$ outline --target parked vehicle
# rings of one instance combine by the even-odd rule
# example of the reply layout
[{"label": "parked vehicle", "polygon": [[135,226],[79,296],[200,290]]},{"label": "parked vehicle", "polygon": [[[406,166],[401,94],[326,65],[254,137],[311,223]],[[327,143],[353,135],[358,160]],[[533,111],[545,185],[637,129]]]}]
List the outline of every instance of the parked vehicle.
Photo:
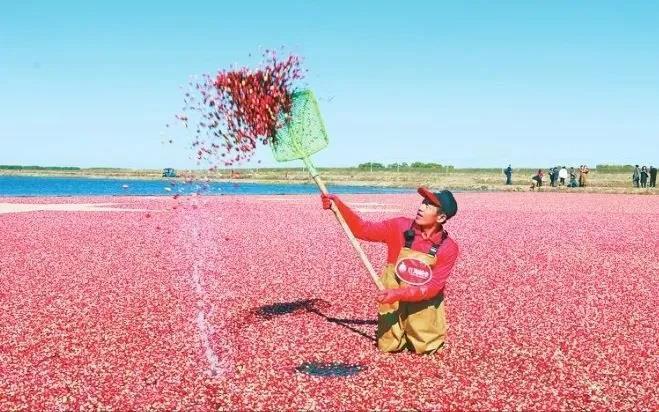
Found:
[{"label": "parked vehicle", "polygon": [[176,177],[176,173],[174,169],[172,168],[166,168],[164,169],[163,170],[162,177]]}]

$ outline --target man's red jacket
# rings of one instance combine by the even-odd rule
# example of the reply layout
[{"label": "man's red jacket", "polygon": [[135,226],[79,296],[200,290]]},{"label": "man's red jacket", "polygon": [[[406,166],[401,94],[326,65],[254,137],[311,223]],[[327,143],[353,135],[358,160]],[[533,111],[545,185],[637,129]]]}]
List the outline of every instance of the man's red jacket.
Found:
[{"label": "man's red jacket", "polygon": [[[385,243],[388,249],[387,264],[395,264],[399,254],[405,243],[403,233],[411,227],[415,232],[415,237],[411,249],[428,254],[432,245],[440,242],[442,233],[438,232],[428,237],[413,223],[413,219],[401,217],[386,220],[379,222],[366,221],[361,218],[336,196],[332,196],[332,200],[341,212],[351,230],[357,238],[368,241]],[[394,291],[398,300],[406,302],[417,302],[433,298],[443,291],[446,281],[457,258],[459,252],[457,243],[448,236],[442,244],[436,254],[437,262],[433,267],[431,280],[426,284],[421,286],[409,286],[405,288],[399,288]]]}]

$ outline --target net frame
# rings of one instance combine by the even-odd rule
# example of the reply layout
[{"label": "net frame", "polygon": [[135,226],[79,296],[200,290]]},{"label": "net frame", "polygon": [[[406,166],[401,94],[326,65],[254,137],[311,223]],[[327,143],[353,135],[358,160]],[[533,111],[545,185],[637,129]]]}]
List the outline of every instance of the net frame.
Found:
[{"label": "net frame", "polygon": [[292,96],[292,102],[290,114],[281,114],[283,126],[277,130],[272,141],[272,150],[275,158],[278,162],[282,162],[307,158],[326,147],[329,143],[328,135],[320,111],[318,103],[313,92],[307,89],[294,92]]}]

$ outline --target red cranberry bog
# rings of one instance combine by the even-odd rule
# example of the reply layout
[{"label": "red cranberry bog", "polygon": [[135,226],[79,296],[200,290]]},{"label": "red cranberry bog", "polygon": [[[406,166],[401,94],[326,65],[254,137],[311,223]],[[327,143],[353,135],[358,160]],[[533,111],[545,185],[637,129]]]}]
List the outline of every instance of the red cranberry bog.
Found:
[{"label": "red cranberry bog", "polygon": [[[373,285],[340,226],[320,206],[318,196],[187,196],[173,198],[4,198],[0,205],[0,410],[510,410],[659,410],[657,346],[659,201],[653,196],[546,193],[457,193],[461,212],[451,222],[451,232],[461,247],[461,256],[448,283],[446,295],[449,330],[446,349],[432,356],[379,353],[374,343],[376,311]],[[419,200],[417,195],[350,195],[344,199],[369,220],[413,214]],[[385,249],[380,244],[363,244],[377,268],[384,264]],[[220,154],[219,147],[196,145]]]}]

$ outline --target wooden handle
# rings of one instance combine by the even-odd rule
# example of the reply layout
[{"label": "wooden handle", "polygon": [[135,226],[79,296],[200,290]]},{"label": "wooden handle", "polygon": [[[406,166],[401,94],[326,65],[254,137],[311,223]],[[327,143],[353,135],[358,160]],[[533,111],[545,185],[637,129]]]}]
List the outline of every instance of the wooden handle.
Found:
[{"label": "wooden handle", "polygon": [[[352,245],[357,252],[364,265],[368,271],[374,283],[379,290],[385,290],[385,287],[369,260],[360,244],[352,232],[340,211],[332,201],[331,209],[339,222]],[[314,167],[308,159],[303,159],[309,170],[312,177],[322,193],[326,195],[329,194],[324,183],[316,171]]]}]

